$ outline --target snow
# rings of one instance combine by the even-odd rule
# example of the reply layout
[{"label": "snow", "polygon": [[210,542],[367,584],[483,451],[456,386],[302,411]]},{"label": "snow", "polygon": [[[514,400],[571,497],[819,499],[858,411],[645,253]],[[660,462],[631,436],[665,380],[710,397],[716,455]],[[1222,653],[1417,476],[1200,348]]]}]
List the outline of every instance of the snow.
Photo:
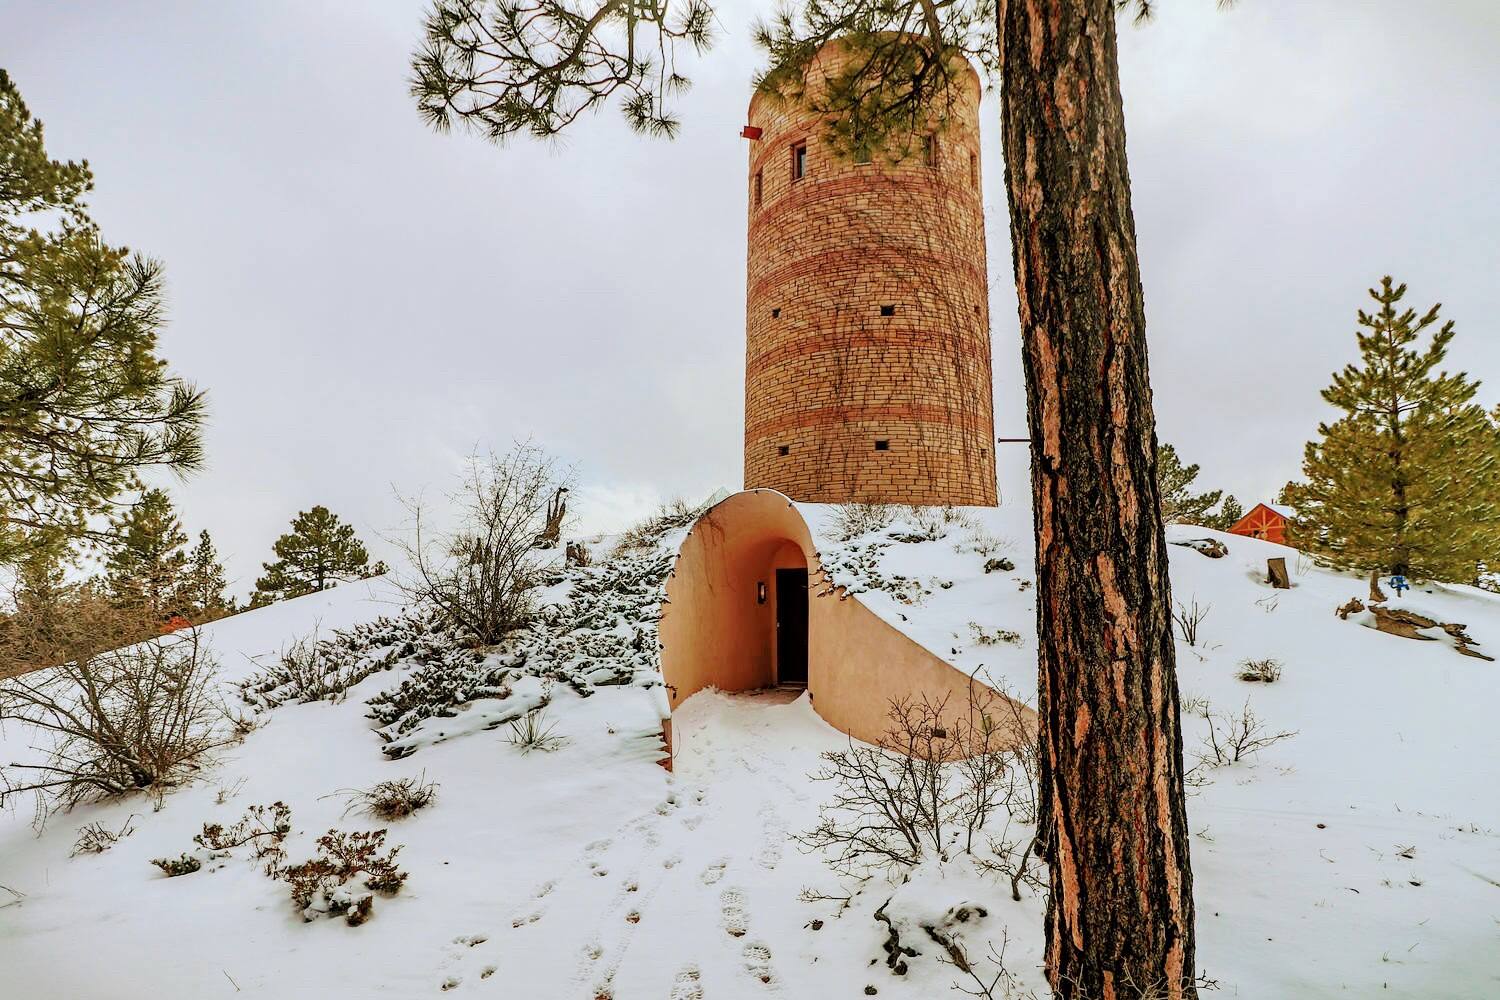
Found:
[{"label": "snow", "polygon": [[[283,705],[199,781],[166,795],[158,812],[145,796],[78,808],[33,833],[26,807],[0,814],[0,887],[0,919],[0,994],[32,998],[405,997],[436,995],[634,1000],[863,996],[866,985],[902,1000],[947,996],[962,977],[918,927],[936,923],[954,931],[974,958],[1001,944],[1019,987],[1041,991],[1041,897],[1011,901],[1009,887],[960,858],[924,862],[908,878],[850,884],[789,838],[812,825],[829,788],[808,778],[824,752],[846,744],[801,698],[700,692],[673,715],[676,774],[657,767],[661,688],[631,684],[584,690],[557,684],[548,709],[566,743],[553,752],[520,753],[502,726],[471,725],[508,704],[482,698],[410,758],[388,759],[365,702],[417,669],[404,663],[366,678],[343,701]],[[1402,640],[1332,612],[1367,587],[1269,542],[1175,526],[1169,539],[1218,538],[1230,551],[1220,560],[1171,545],[1173,596],[1210,606],[1198,647],[1177,646],[1189,765],[1209,725],[1196,709],[1224,714],[1248,704],[1270,729],[1296,732],[1247,762],[1209,770],[1188,797],[1201,969],[1227,997],[1500,997],[1500,797],[1493,770],[1500,753],[1500,665],[1459,655],[1448,643]],[[857,597],[936,652],[1031,698],[1035,647],[1029,511],[1012,506],[964,513],[1009,546],[981,557],[961,524],[936,541],[889,543],[871,564],[877,578],[918,580],[915,603],[875,586]],[[289,861],[307,859],[322,832],[387,827],[409,881],[362,926],[300,918],[287,893],[240,850],[197,873],[168,880],[148,861],[188,851],[203,822],[233,823],[249,806],[278,800],[292,807]],[[236,616],[205,628],[231,683],[250,675],[298,638],[400,613],[401,593],[388,580],[370,580]],[[1428,586],[1408,594],[1403,606],[1467,626],[1484,651],[1500,648],[1500,596],[1467,587]],[[436,802],[412,817],[384,825],[346,810],[343,791],[416,774],[439,784]],[[826,564],[883,539],[880,532],[841,543],[830,530],[831,510],[802,504]],[[69,857],[78,828],[93,821],[117,830],[134,814],[134,832],[104,854]],[[880,908],[919,952],[902,978],[885,968]],[[1235,679],[1241,660],[1279,659],[1282,678],[1269,686]],[[1295,587],[1277,592],[1264,582],[1266,557],[1285,555]],[[31,736],[14,726],[0,733],[0,761],[27,756]],[[971,623],[988,635],[1014,631],[1018,641],[980,642]],[[847,570],[834,580],[856,589],[871,575]],[[996,554],[1013,561],[1014,570],[982,570]],[[530,676],[513,697],[531,697]]]}]

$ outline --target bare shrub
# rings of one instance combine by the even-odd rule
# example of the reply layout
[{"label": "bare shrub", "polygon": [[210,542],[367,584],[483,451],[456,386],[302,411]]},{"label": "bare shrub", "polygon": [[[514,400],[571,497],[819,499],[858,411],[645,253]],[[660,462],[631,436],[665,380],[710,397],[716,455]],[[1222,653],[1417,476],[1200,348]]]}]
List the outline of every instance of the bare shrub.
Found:
[{"label": "bare shrub", "polygon": [[691,506],[678,497],[660,507],[654,514],[628,529],[620,535],[612,552],[612,558],[643,551],[655,547],[666,534],[690,526],[709,509],[707,505]]},{"label": "bare shrub", "polygon": [[972,641],[977,644],[989,646],[998,644],[1023,645],[1024,639],[1018,632],[999,628],[991,630],[985,628],[978,623],[970,621],[969,625]]},{"label": "bare shrub", "polygon": [[36,795],[38,822],[50,812],[69,808],[83,801],[145,789],[159,791],[179,783],[204,764],[214,750],[234,740],[233,730],[223,724],[224,712],[215,695],[213,677],[217,665],[193,628],[114,650],[91,651],[51,669],[11,679],[0,685],[0,722],[12,720],[34,728],[42,737],[40,763],[13,763],[0,770],[0,804],[22,792]]},{"label": "bare shrub", "polygon": [[[968,530],[963,541],[955,547],[961,552],[972,552],[987,559],[999,553],[1009,551],[1012,547],[1012,543],[996,536],[983,529],[981,526],[975,525]],[[1009,563],[1008,559],[996,560]]]},{"label": "bare shrub", "polygon": [[546,703],[537,706],[509,723],[510,733],[506,741],[518,748],[522,753],[555,751],[566,744],[566,738],[555,734],[556,724],[549,716]]},{"label": "bare shrub", "polygon": [[428,529],[429,512],[418,499],[405,501],[414,521],[411,540],[400,543],[414,570],[414,577],[402,584],[409,598],[431,604],[450,625],[469,633],[481,644],[493,645],[527,622],[533,611],[532,591],[541,577],[542,563],[535,542],[546,534],[549,506],[569,477],[535,445],[519,443],[506,455],[473,456],[456,492],[449,497],[458,511],[458,528],[434,536]]},{"label": "bare shrub", "polygon": [[1236,676],[1241,680],[1249,682],[1273,683],[1279,680],[1282,672],[1282,666],[1279,661],[1269,658],[1255,660],[1246,660],[1242,662]]},{"label": "bare shrub", "polygon": [[331,829],[317,841],[317,855],[308,861],[282,869],[278,876],[289,884],[292,900],[307,921],[322,915],[343,915],[350,926],[358,926],[370,917],[373,905],[373,893],[394,894],[402,887],[408,876],[395,862],[401,846],[392,847],[383,854],[386,830],[349,832]]},{"label": "bare shrub", "polygon": [[1207,717],[1210,729],[1204,739],[1200,764],[1209,767],[1218,767],[1237,763],[1275,743],[1296,736],[1295,731],[1268,732],[1264,723],[1254,713],[1247,701],[1239,713],[1211,714]]},{"label": "bare shrub", "polygon": [[118,830],[112,830],[98,822],[87,824],[80,829],[69,857],[75,857],[81,854],[100,854],[110,849],[120,840],[134,832],[133,822],[136,817],[133,813]]},{"label": "bare shrub", "polygon": [[971,687],[967,713],[948,712],[947,699],[893,700],[889,708],[890,727],[875,747],[849,741],[848,748],[822,754],[826,766],[812,777],[835,785],[831,800],[821,808],[818,826],[794,838],[807,849],[828,850],[830,867],[847,874],[861,874],[873,869],[913,866],[929,853],[945,858],[953,848],[972,853],[976,836],[998,808],[1009,810],[1020,796],[1029,795],[1034,812],[1034,790],[1022,792],[1028,768],[1035,774],[1031,730],[1018,704],[976,684]]},{"label": "bare shrub", "polygon": [[916,506],[908,506],[901,509],[901,524],[898,530],[890,532],[890,537],[900,542],[917,543],[939,540],[947,536],[949,527],[953,525],[972,527],[972,522],[956,508],[947,508]]},{"label": "bare shrub", "polygon": [[1211,706],[1209,699],[1205,696],[1184,694],[1181,699],[1180,709],[1183,714],[1189,714],[1199,716],[1205,719],[1210,718]]},{"label": "bare shrub", "polygon": [[1191,647],[1196,647],[1201,637],[1201,626],[1211,609],[1211,605],[1200,605],[1195,597],[1187,604],[1178,601],[1172,617],[1177,628],[1178,638],[1185,642]]},{"label": "bare shrub", "polygon": [[268,806],[258,805],[252,806],[240,821],[228,827],[216,823],[204,824],[202,831],[193,838],[199,847],[216,854],[227,852],[242,846],[251,845],[255,859],[263,863],[264,872],[271,877],[276,877],[286,856],[283,843],[291,831],[290,807],[278,800]]},{"label": "bare shrub", "polygon": [[894,521],[899,511],[897,505],[886,503],[847,503],[836,506],[832,511],[831,524],[839,541],[849,541],[860,536],[889,527]]},{"label": "bare shrub", "polygon": [[437,783],[426,781],[424,771],[422,775],[379,782],[368,790],[351,789],[343,791],[347,804],[344,816],[355,810],[385,821],[392,821],[407,817],[432,803],[438,787]]}]

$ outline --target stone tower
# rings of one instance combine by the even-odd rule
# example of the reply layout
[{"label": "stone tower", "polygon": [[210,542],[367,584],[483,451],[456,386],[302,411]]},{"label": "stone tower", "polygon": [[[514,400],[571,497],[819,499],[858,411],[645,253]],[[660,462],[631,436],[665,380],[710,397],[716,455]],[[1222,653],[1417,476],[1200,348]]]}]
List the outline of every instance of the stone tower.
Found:
[{"label": "stone tower", "polygon": [[[897,502],[930,505],[993,505],[997,503],[986,263],[978,140],[979,79],[968,67],[950,125],[903,151],[874,150],[867,156],[837,158],[824,141],[815,114],[758,93],[749,104],[749,191],[745,459],[745,487],[771,487],[799,500],[818,502]],[[823,73],[841,57],[835,42],[817,57]]]}]

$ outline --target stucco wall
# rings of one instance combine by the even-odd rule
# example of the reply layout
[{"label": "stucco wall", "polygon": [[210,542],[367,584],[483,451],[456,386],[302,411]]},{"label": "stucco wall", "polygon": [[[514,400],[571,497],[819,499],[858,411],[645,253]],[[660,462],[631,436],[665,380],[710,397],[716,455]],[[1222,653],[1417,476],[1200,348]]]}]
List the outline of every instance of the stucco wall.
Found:
[{"label": "stucco wall", "polygon": [[[749,146],[745,486],[774,488],[801,501],[886,501],[925,504],[994,505],[996,501],[986,256],[979,176],[978,77],[966,69],[949,126],[936,135],[936,164],[926,163],[919,143],[896,163],[902,149],[873,150],[867,164],[833,155],[812,113],[757,94],[749,106],[749,123],[764,130]],[[792,179],[792,150],[806,144],[806,176]],[[837,44],[825,49],[820,66],[835,65],[839,57]]]},{"label": "stucco wall", "polygon": [[[707,685],[734,692],[770,686],[775,680],[774,577],[775,566],[809,566],[809,689],[814,709],[833,726],[861,740],[875,743],[886,730],[892,699],[948,698],[950,716],[958,716],[967,709],[971,679],[864,607],[856,597],[834,593],[822,580],[814,541],[802,516],[785,497],[768,489],[735,494],[704,515],[686,538],[667,586],[667,600],[659,630],[662,664],[671,709]],[[766,581],[769,595],[765,605],[756,602],[756,583]]]}]

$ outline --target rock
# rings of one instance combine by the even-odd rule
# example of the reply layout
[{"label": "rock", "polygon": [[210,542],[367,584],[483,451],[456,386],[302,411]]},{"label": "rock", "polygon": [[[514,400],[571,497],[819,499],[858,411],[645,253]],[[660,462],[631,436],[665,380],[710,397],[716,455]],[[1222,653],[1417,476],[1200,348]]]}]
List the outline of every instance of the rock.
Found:
[{"label": "rock", "polygon": [[1012,561],[1003,557],[989,558],[985,563],[983,569],[986,574],[997,571],[1004,572],[1008,572],[1013,571],[1015,567]]},{"label": "rock", "polygon": [[1217,559],[1225,556],[1229,551],[1225,545],[1217,540],[1209,538],[1205,538],[1171,543],[1179,546],[1191,548],[1209,558]]}]

